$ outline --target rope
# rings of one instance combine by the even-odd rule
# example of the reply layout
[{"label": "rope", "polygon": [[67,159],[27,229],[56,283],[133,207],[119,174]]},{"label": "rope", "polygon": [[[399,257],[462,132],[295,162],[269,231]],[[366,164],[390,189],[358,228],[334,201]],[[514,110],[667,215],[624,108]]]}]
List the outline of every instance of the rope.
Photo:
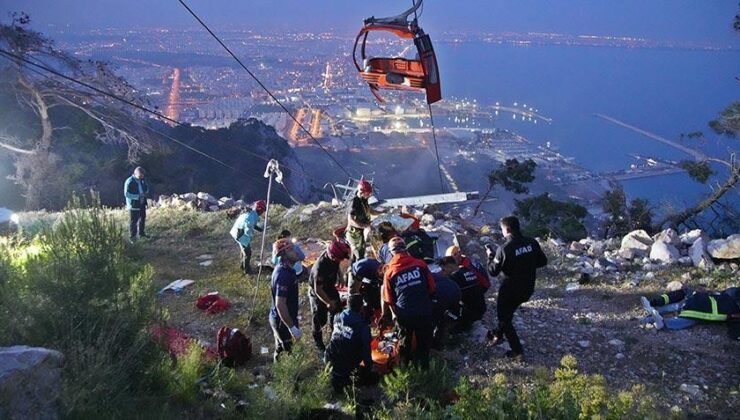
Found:
[{"label": "rope", "polygon": [[439,155],[437,142],[436,135],[436,131],[431,104],[428,104],[428,107],[430,118],[434,147],[437,164],[440,183],[441,192],[445,194],[445,190],[441,165]]},{"label": "rope", "polygon": [[206,24],[183,0],[177,0],[200,24],[230,55],[256,82],[271,98],[276,104],[280,106],[283,110],[308,136],[348,177],[352,178],[352,176],[346,168],[338,162],[324,146],[317,140],[303,124],[299,122],[283,104],[257,77],[228,47]]}]

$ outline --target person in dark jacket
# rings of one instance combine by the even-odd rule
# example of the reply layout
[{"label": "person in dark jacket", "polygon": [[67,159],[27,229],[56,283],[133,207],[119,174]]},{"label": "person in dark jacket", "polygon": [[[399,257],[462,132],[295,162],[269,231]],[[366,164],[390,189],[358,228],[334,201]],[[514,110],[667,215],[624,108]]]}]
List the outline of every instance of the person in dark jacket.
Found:
[{"label": "person in dark jacket", "polygon": [[[404,362],[415,362],[425,369],[429,367],[429,355],[433,334],[432,311],[432,302],[431,297],[435,292],[435,284],[434,279],[425,262],[411,256],[406,250],[405,242],[399,236],[390,240],[389,247],[394,256],[388,265],[384,274],[383,297],[384,304],[382,308],[384,319],[388,314],[387,310],[390,309],[395,317],[401,340],[399,354]],[[416,336],[416,349],[412,350],[412,342]]]},{"label": "person in dark jacket", "polygon": [[505,243],[494,252],[487,246],[489,272],[492,276],[503,275],[497,298],[497,311],[498,325],[496,329],[489,331],[489,337],[495,345],[501,343],[505,337],[512,349],[506,353],[507,357],[523,359],[523,349],[513,325],[513,314],[521,304],[528,301],[534,290],[537,268],[544,267],[547,263],[547,258],[536,240],[522,236],[519,221],[514,215],[500,219],[500,226],[505,237]]},{"label": "person in dark jacket", "polygon": [[371,355],[371,333],[369,324],[361,314],[363,306],[363,297],[358,294],[352,294],[348,300],[348,308],[335,317],[330,341],[325,354],[325,361],[331,365],[331,383],[334,390],[339,393],[351,383],[351,374],[360,368],[360,364],[363,364],[362,370],[364,375],[372,369],[373,363]]},{"label": "person in dark jacket", "polygon": [[432,298],[433,306],[433,315],[434,331],[432,347],[439,350],[443,350],[446,339],[449,326],[460,319],[462,299],[462,294],[457,283],[449,277],[458,270],[457,262],[451,257],[444,257],[436,263],[441,267],[441,271],[433,273],[436,291]]},{"label": "person in dark jacket", "polygon": [[[740,315],[740,287],[732,287],[720,292],[704,291],[696,291],[686,288],[668,292],[652,298],[641,297],[642,306],[648,313],[650,322],[654,323],[656,329],[679,330],[689,328],[701,322],[727,322],[734,315]],[[663,318],[662,313],[677,312],[677,316],[672,318]]]},{"label": "person in dark jacket", "polygon": [[346,240],[350,244],[352,251],[352,256],[351,261],[354,262],[365,257],[366,247],[365,232],[371,225],[372,216],[376,216],[383,213],[371,208],[368,201],[373,192],[372,185],[366,180],[361,180],[358,185],[358,189],[356,195],[353,199],[347,215],[347,221]]},{"label": "person in dark jacket", "polygon": [[[474,322],[482,319],[486,311],[486,305],[485,294],[487,290],[480,283],[478,274],[474,270],[463,265],[457,265],[453,257],[444,257],[446,271],[452,270],[449,275],[450,279],[457,284],[461,292],[462,308],[458,325],[459,330],[464,330],[469,329]],[[455,264],[454,270],[451,263]]]},{"label": "person in dark jacket", "polygon": [[383,275],[384,265],[377,260],[372,258],[366,258],[357,261],[351,265],[351,270],[353,281],[361,283],[359,290],[364,302],[367,309],[367,313],[371,315],[381,307],[380,290],[383,280]]},{"label": "person in dark jacket", "polygon": [[430,237],[420,225],[420,219],[410,214],[405,213],[401,213],[401,217],[413,220],[412,224],[401,235],[406,243],[409,254],[417,258],[427,261],[432,261],[434,257],[434,239]]},{"label": "person in dark jacket", "polygon": [[145,179],[145,170],[141,167],[136,167],[132,175],[125,181],[124,188],[124,194],[126,201],[126,206],[130,216],[129,234],[131,242],[138,237],[144,238],[148,238],[145,232],[145,227],[147,200],[147,196],[149,193],[149,189]]},{"label": "person in dark jacket", "polygon": [[340,274],[340,264],[342,260],[350,258],[351,254],[350,246],[343,241],[335,240],[329,246],[326,251],[321,254],[312,268],[309,277],[309,288],[308,295],[312,316],[312,333],[317,350],[323,354],[326,349],[323,339],[323,328],[327,323],[332,325],[334,316],[341,311],[341,303],[339,293],[336,288]]}]

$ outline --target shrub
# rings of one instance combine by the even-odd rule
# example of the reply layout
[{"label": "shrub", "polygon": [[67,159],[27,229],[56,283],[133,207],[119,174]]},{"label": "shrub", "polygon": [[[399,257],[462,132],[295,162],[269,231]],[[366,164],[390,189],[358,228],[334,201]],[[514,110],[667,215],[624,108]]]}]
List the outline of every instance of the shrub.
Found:
[{"label": "shrub", "polygon": [[134,264],[126,255],[122,232],[115,222],[98,207],[85,209],[69,209],[54,225],[43,228],[37,239],[29,243],[4,245],[8,251],[0,261],[0,270],[9,276],[3,282],[0,307],[13,309],[0,311],[1,344],[24,344],[54,348],[65,354],[65,362],[61,395],[64,414],[71,417],[115,417],[135,411],[157,394],[141,392],[156,382],[151,374],[160,353],[149,337],[148,325],[157,317],[151,267]]}]

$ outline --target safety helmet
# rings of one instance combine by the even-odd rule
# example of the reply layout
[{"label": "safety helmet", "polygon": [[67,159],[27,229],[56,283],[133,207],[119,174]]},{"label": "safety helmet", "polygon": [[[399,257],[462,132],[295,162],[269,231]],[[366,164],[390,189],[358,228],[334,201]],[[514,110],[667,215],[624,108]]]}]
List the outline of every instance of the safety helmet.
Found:
[{"label": "safety helmet", "polygon": [[402,251],[406,251],[406,244],[403,238],[398,236],[390,239],[388,243],[388,247],[392,254],[393,253],[397,253]]},{"label": "safety helmet", "polygon": [[283,238],[278,240],[273,244],[273,251],[275,255],[279,255],[283,252],[285,251],[293,248],[293,244],[291,240],[287,238]]},{"label": "safety helmet", "polygon": [[459,254],[460,252],[460,248],[457,246],[453,245],[453,246],[448,247],[445,253],[445,256],[455,256]]},{"label": "safety helmet", "polygon": [[253,208],[257,213],[264,213],[266,209],[266,202],[263,200],[259,200],[255,202],[254,201]]},{"label": "safety helmet", "polygon": [[351,253],[351,248],[346,242],[338,240],[334,240],[329,246],[327,250],[330,257],[335,260],[338,261],[349,258]]},{"label": "safety helmet", "polygon": [[366,180],[361,180],[358,185],[358,190],[362,193],[371,193],[373,192],[373,188],[371,184],[371,183]]}]

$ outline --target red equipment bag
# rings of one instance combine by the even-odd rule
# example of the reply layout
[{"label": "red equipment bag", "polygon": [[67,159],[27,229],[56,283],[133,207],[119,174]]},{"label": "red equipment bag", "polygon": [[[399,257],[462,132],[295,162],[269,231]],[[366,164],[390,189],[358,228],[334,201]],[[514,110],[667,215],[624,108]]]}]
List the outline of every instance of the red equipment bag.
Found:
[{"label": "red equipment bag", "polygon": [[227,299],[222,297],[217,293],[210,293],[203,296],[198,297],[196,301],[196,305],[199,309],[204,310],[209,314],[213,314],[219,312],[227,310],[230,306],[230,301]]},{"label": "red equipment bag", "polygon": [[234,367],[244,365],[251,358],[252,352],[252,347],[251,340],[247,337],[238,329],[225,326],[218,331],[217,338],[217,352],[221,361],[225,366]]}]

